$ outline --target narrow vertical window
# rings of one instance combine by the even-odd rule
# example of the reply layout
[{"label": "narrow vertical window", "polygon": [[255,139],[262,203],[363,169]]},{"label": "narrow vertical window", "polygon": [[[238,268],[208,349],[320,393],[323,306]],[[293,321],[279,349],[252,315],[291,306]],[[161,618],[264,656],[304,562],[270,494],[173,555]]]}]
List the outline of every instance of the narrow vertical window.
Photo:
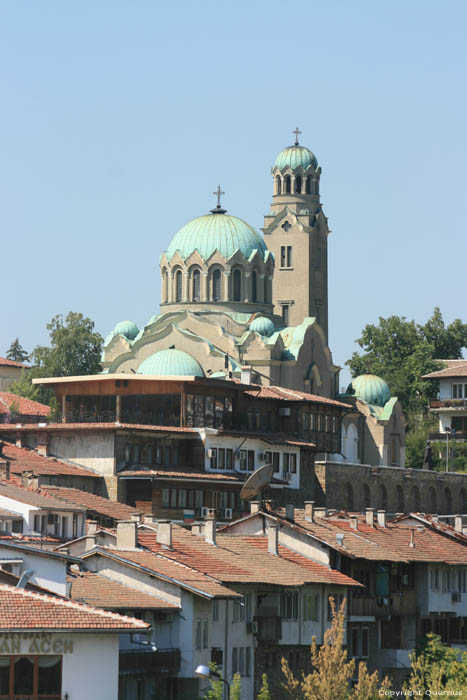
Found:
[{"label": "narrow vertical window", "polygon": [[269,299],[268,286],[268,280],[266,275],[264,278],[264,282],[263,299],[265,303],[268,303]]},{"label": "narrow vertical window", "polygon": [[241,270],[235,269],[233,276],[233,301],[241,301]]},{"label": "narrow vertical window", "polygon": [[295,179],[295,193],[300,194],[301,194],[302,190],[302,177],[298,175]]},{"label": "narrow vertical window", "polygon": [[181,270],[176,271],[175,281],[176,291],[175,296],[176,302],[180,302],[182,299],[182,274]]},{"label": "narrow vertical window", "polygon": [[306,180],[306,194],[311,194],[311,177],[307,177]]},{"label": "narrow vertical window", "polygon": [[216,269],[213,273],[212,278],[212,301],[219,301],[221,297],[221,274],[220,270]]},{"label": "narrow vertical window", "polygon": [[200,271],[198,270],[194,270],[192,280],[192,300],[195,301],[200,301]]},{"label": "narrow vertical window", "polygon": [[288,326],[289,322],[289,306],[288,304],[284,304],[283,306],[282,304],[282,317],[284,325]]},{"label": "narrow vertical window", "polygon": [[252,275],[252,282],[251,297],[253,302],[257,302],[257,272],[253,270]]},{"label": "narrow vertical window", "polygon": [[291,178],[288,174],[285,178],[285,192],[286,194],[290,194],[291,192]]},{"label": "narrow vertical window", "polygon": [[280,176],[276,176],[276,194],[279,195],[281,194],[281,180]]}]

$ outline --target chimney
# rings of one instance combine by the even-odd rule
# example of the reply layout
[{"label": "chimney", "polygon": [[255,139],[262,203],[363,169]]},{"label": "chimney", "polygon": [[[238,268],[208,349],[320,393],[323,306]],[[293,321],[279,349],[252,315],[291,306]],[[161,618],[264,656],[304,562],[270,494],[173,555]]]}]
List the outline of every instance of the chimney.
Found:
[{"label": "chimney", "polygon": [[125,549],[136,549],[137,545],[137,523],[132,520],[122,520],[117,523],[117,547]]},{"label": "chimney", "polygon": [[336,542],[337,546],[344,547],[344,533],[336,533]]},{"label": "chimney", "polygon": [[131,520],[139,524],[142,522],[142,514],[141,512],[131,513]]},{"label": "chimney", "polygon": [[251,384],[252,376],[252,370],[251,366],[243,366],[241,369],[241,375],[240,379],[242,384],[247,384],[247,385]]},{"label": "chimney", "polygon": [[454,525],[455,531],[462,534],[463,532],[463,516],[461,515],[456,515],[454,518]]},{"label": "chimney", "polygon": [[20,432],[16,433],[15,444],[18,447],[22,447],[23,445],[23,438],[22,433],[18,433]]},{"label": "chimney", "polygon": [[215,509],[209,509],[207,518],[206,518],[204,527],[205,541],[210,544],[216,545],[216,530]]},{"label": "chimney", "polygon": [[270,524],[267,531],[268,537],[268,552],[276,556],[278,555],[278,528],[276,524]]},{"label": "chimney", "polygon": [[172,523],[168,520],[160,520],[157,526],[156,542],[162,545],[162,548],[172,550]]},{"label": "chimney", "polygon": [[350,516],[349,520],[350,528],[354,530],[358,530],[358,520],[357,516]]},{"label": "chimney", "polygon": [[200,521],[196,521],[192,523],[191,530],[192,534],[198,535],[199,536],[203,534],[202,527],[203,529],[203,525]]},{"label": "chimney", "polygon": [[386,511],[384,510],[378,510],[377,513],[377,522],[380,527],[386,527]]},{"label": "chimney", "polygon": [[293,504],[286,504],[285,509],[285,515],[286,519],[292,522],[294,521],[294,508]]},{"label": "chimney", "polygon": [[308,522],[313,522],[314,520],[314,501],[305,501],[304,507],[305,506],[304,510],[305,520]]},{"label": "chimney", "polygon": [[36,450],[39,455],[47,457],[49,453],[49,438],[48,434],[42,434],[39,438],[38,444],[37,445]]},{"label": "chimney", "polygon": [[84,551],[88,551],[94,548],[97,544],[96,539],[96,535],[94,534],[88,534],[86,537],[84,545]]},{"label": "chimney", "polygon": [[88,520],[87,523],[87,534],[90,535],[96,532],[98,528],[98,522],[95,520]]},{"label": "chimney", "polygon": [[5,480],[9,480],[10,478],[10,461],[8,460],[1,459],[0,462],[0,479]]},{"label": "chimney", "polygon": [[30,488],[39,489],[39,477],[29,470],[27,470],[22,472],[22,485],[26,488]]},{"label": "chimney", "polygon": [[414,534],[414,530],[412,529],[411,528],[410,534],[410,538],[409,547],[414,548],[415,548]]},{"label": "chimney", "polygon": [[366,508],[366,524],[373,527],[374,525],[374,508]]},{"label": "chimney", "polygon": [[250,513],[256,513],[260,511],[260,502],[258,501],[250,501]]},{"label": "chimney", "polygon": [[314,509],[315,513],[315,519],[317,519],[324,518],[327,514],[327,508],[325,507],[318,507]]}]

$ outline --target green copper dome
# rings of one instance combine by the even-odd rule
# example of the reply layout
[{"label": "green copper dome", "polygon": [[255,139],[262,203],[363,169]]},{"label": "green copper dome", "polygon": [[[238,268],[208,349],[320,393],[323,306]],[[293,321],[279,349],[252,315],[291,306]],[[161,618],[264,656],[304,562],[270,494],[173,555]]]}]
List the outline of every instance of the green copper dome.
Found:
[{"label": "green copper dome", "polygon": [[306,147],[298,145],[293,145],[282,150],[277,157],[274,166],[282,170],[284,167],[289,167],[293,170],[301,166],[304,170],[312,166],[315,170],[318,166],[318,162],[314,154]]},{"label": "green copper dome", "polygon": [[227,260],[239,249],[247,259],[257,249],[264,259],[267,248],[261,236],[248,223],[234,216],[224,213],[212,213],[194,219],[181,228],[173,238],[166,252],[169,262],[177,250],[183,259],[187,259],[196,249],[203,259],[208,259],[217,249]]},{"label": "green copper dome", "polygon": [[129,340],[133,340],[136,336],[138,334],[139,330],[135,323],[131,321],[126,320],[118,323],[115,327],[112,333],[115,335],[119,334],[125,337]]},{"label": "green copper dome", "polygon": [[173,348],[156,352],[145,359],[138,368],[136,373],[140,374],[162,376],[188,376],[205,377],[204,372],[201,366],[195,358],[183,351],[182,351]]},{"label": "green copper dome", "polygon": [[353,395],[369,404],[375,405],[383,407],[391,397],[390,390],[386,382],[381,378],[375,375],[369,374],[363,374],[352,380],[347,390],[347,393]]},{"label": "green copper dome", "polygon": [[261,335],[266,337],[270,337],[275,331],[275,327],[273,321],[266,317],[256,317],[249,327],[249,330],[257,333]]}]

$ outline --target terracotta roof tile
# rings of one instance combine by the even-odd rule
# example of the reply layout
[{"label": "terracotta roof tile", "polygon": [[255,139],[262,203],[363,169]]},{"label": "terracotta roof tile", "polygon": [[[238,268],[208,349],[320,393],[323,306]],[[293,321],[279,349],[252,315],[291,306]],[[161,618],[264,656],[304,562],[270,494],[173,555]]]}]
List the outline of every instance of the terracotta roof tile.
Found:
[{"label": "terracotta roof tile", "polygon": [[38,489],[33,489],[12,485],[7,482],[3,481],[0,484],[0,495],[26,504],[42,508],[67,511],[83,511],[84,508],[75,504],[71,506],[68,502],[51,496]]},{"label": "terracotta roof tile", "polygon": [[172,550],[163,549],[157,542],[155,527],[138,529],[138,537],[140,544],[164,557],[184,564],[205,574],[210,575],[223,582],[264,583],[286,586],[299,586],[308,583],[325,583],[341,585],[360,585],[352,579],[340,573],[280,546],[278,556],[269,553],[267,539],[263,537],[242,536],[216,533],[216,546],[207,543],[204,538],[176,525],[172,525]]},{"label": "terracotta roof tile", "polygon": [[423,376],[424,379],[457,377],[463,377],[467,376],[467,360],[460,359],[458,360],[439,360],[439,362],[447,364],[447,366],[440,370],[433,372],[427,374]]},{"label": "terracotta roof tile", "polygon": [[13,361],[7,358],[1,357],[0,358],[0,366],[9,366],[21,368],[25,368],[29,367],[25,364],[20,362]]},{"label": "terracotta roof tile", "polygon": [[78,489],[51,485],[47,485],[40,488],[41,493],[45,493],[51,496],[85,508],[88,512],[91,511],[115,520],[126,520],[140,512],[137,509],[131,506],[115,501]]},{"label": "terracotta roof tile", "polygon": [[43,595],[27,590],[15,588],[7,585],[0,585],[0,631],[7,632],[26,630],[94,630],[114,632],[129,630],[144,630],[149,628],[148,624],[134,618],[127,617],[111,612],[102,610],[69,600],[48,595]]},{"label": "terracotta roof tile", "polygon": [[46,457],[38,454],[36,451],[22,447],[18,447],[7,442],[3,442],[3,454],[4,458],[10,461],[10,471],[15,474],[21,474],[25,471],[31,470],[35,475],[59,475],[82,476],[101,478],[101,475],[89,469],[64,462],[52,457]]},{"label": "terracotta roof tile", "polygon": [[97,607],[109,609],[145,609],[149,608],[159,610],[176,610],[182,607],[166,601],[159,597],[142,592],[118,582],[111,580],[100,574],[91,572],[79,572],[81,573],[68,575],[68,581],[71,585],[71,592],[70,596],[73,600]]},{"label": "terracotta roof tile", "polygon": [[16,406],[15,414],[25,415],[42,416],[47,417],[50,413],[50,407],[35,401],[22,397],[10,392],[0,392],[0,414],[6,414],[10,413],[10,409],[13,404]]}]

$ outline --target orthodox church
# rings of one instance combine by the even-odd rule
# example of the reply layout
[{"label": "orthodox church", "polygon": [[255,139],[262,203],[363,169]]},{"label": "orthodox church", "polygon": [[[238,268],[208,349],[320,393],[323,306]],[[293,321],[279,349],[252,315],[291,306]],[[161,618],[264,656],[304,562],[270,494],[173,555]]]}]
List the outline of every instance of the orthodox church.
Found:
[{"label": "orthodox church", "polygon": [[[141,330],[131,321],[119,322],[105,340],[102,361],[103,371],[109,373],[135,373],[149,375],[177,375],[240,379],[265,386],[278,386],[335,399],[339,393],[339,367],[334,364],[328,343],[328,224],[320,199],[321,168],[313,151],[299,143],[297,127],[294,144],[280,151],[272,168],[272,202],[264,220],[263,235],[242,219],[229,213],[221,206],[221,187],[217,188],[217,205],[208,213],[191,220],[178,231],[160,258],[161,294],[160,314],[153,315]],[[345,398],[352,406],[343,422],[342,456],[346,460],[358,463],[371,456],[373,463],[404,465],[404,422],[399,402],[390,396],[389,387],[379,378],[365,377],[349,388]],[[386,386],[376,401],[367,391],[375,381]]]},{"label": "orthodox church", "polygon": [[[296,142],[279,153],[272,169],[273,193],[271,207],[264,220],[263,236],[244,220],[227,212],[221,205],[221,188],[217,192],[217,206],[208,213],[191,220],[178,231],[160,258],[161,290],[160,314],[153,315],[141,331],[130,321],[119,322],[105,340],[102,364],[105,372],[140,372],[157,374],[169,356],[176,365],[174,373],[196,374],[214,377],[240,377],[241,367],[249,366],[255,383],[287,387],[330,397],[337,394],[339,368],[333,364],[328,344],[327,245],[329,231],[319,198],[320,167],[312,151],[299,144],[296,129]],[[162,355],[157,354],[166,349],[175,349],[180,352]]]}]

